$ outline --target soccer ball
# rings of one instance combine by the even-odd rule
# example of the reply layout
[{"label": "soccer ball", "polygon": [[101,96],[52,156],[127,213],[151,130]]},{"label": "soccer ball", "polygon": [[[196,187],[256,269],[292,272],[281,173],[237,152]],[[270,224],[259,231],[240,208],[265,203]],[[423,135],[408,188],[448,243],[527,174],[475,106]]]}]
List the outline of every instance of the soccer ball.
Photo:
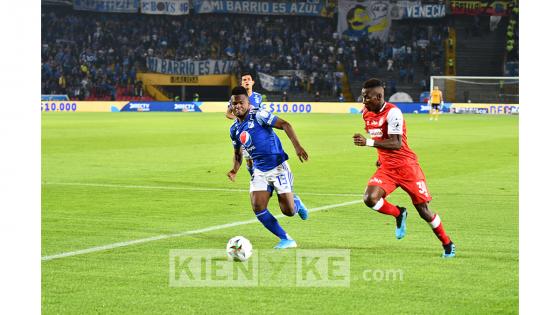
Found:
[{"label": "soccer ball", "polygon": [[241,236],[235,236],[228,241],[226,249],[227,256],[236,261],[246,261],[251,257],[252,253],[252,245],[249,240]]}]

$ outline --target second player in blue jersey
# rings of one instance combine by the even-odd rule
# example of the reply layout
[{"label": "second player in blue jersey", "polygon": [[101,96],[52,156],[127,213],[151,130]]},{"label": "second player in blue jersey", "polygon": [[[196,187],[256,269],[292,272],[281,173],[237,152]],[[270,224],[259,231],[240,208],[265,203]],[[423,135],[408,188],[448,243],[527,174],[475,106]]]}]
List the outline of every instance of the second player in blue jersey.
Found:
[{"label": "second player in blue jersey", "polygon": [[[259,109],[262,105],[262,95],[259,93],[253,91],[253,87],[255,83],[250,73],[246,72],[241,74],[241,85],[247,90],[248,100],[250,105],[255,108]],[[253,162],[249,154],[244,150],[242,150],[243,156],[246,162],[246,166],[248,171],[251,176],[253,175]],[[231,105],[231,99],[225,114],[228,119],[235,119],[236,117],[233,112]]]}]

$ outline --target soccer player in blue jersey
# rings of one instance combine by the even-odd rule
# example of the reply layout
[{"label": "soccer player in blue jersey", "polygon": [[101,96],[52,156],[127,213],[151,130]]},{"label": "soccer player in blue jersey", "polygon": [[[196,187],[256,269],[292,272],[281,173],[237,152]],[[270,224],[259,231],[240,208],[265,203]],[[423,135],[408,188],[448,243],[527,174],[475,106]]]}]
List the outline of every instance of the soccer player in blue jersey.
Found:
[{"label": "soccer player in blue jersey", "polygon": [[[247,72],[241,74],[241,85],[247,90],[248,100],[250,105],[255,108],[260,109],[262,102],[262,95],[259,93],[253,91],[253,87],[255,83],[253,79],[251,74]],[[251,176],[253,175],[253,162],[248,153],[243,149],[242,154],[246,161],[246,166]],[[236,118],[231,107],[231,101],[226,112],[226,117],[229,119],[234,119]]]},{"label": "soccer player in blue jersey", "polygon": [[283,214],[287,216],[293,216],[297,213],[305,221],[309,215],[299,198],[294,198],[293,189],[293,176],[287,161],[289,156],[284,152],[278,136],[274,133],[273,128],[284,130],[291,141],[301,162],[308,160],[308,154],[300,144],[293,128],[288,122],[262,109],[253,108],[249,104],[249,96],[245,87],[239,86],[232,89],[230,102],[232,111],[236,118],[230,129],[230,135],[234,149],[233,168],[226,174],[230,180],[234,181],[242,162],[242,147],[248,152],[254,162],[254,171],[250,184],[250,193],[252,208],[259,221],[271,232],[281,239],[275,248],[281,249],[298,247],[296,242],[286,233],[277,220],[267,209],[268,203],[271,197],[269,186],[276,191],[280,208]]}]

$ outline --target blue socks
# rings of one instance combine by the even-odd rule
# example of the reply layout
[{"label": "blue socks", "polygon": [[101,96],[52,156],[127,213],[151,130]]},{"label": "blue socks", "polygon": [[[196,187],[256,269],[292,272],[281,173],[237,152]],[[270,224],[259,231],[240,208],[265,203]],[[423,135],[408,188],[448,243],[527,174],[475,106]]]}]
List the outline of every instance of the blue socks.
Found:
[{"label": "blue socks", "polygon": [[286,232],[284,230],[280,225],[277,220],[268,210],[269,209],[265,209],[255,213],[258,220],[271,232],[282,240],[289,239]]}]

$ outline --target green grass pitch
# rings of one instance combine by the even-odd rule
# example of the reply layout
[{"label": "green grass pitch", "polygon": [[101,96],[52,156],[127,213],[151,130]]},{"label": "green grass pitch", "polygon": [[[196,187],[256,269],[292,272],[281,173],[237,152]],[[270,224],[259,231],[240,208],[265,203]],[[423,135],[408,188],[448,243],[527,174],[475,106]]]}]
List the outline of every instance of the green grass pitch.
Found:
[{"label": "green grass pitch", "polygon": [[[309,209],[355,201],[356,203],[311,213],[308,222],[297,217],[280,219],[281,224],[303,249],[350,249],[350,284],[346,287],[255,286],[251,287],[169,287],[170,255],[171,249],[223,249],[228,239],[236,235],[246,236],[257,250],[271,249],[278,240],[257,222],[192,235],[173,237],[99,251],[42,261],[42,309],[45,314],[114,314],[253,313],[282,314],[324,313],[477,314],[518,312],[518,116],[444,115],[437,121],[429,121],[427,115],[405,115],[409,145],[417,153],[433,198],[431,209],[439,213],[446,230],[457,246],[457,257],[448,261],[441,258],[441,246],[429,227],[417,214],[405,193],[399,189],[387,199],[410,210],[407,235],[402,241],[394,238],[394,218],[375,213],[359,202],[366,184],[375,169],[376,150],[355,147],[352,142],[353,132],[364,133],[361,115],[331,114],[279,115],[292,124],[311,160],[300,164],[284,132],[279,132],[295,178],[295,188]],[[228,132],[231,122],[218,113],[43,113],[42,120],[42,257],[107,245],[254,219],[248,197],[248,174],[243,165],[234,184],[225,176],[231,166],[232,150]],[[364,279],[364,270],[401,270],[402,278]],[[281,213],[274,197],[268,206],[275,215]]]}]

